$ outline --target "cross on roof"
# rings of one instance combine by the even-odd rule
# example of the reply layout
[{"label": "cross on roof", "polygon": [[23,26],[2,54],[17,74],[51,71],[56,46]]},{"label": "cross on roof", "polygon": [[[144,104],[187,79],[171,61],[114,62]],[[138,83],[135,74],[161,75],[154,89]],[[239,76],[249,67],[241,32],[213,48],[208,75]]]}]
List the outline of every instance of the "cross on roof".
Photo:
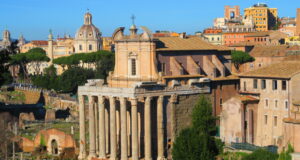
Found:
[{"label": "cross on roof", "polygon": [[136,17],[133,15],[131,16],[132,22],[133,26],[135,24],[134,21]]}]

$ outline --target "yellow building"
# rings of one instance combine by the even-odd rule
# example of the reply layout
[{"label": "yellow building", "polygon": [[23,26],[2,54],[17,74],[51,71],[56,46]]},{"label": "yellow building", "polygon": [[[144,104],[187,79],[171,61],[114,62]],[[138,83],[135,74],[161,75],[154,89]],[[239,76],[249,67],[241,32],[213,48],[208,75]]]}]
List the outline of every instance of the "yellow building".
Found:
[{"label": "yellow building", "polygon": [[295,36],[291,37],[285,38],[285,43],[288,45],[299,45],[300,47],[300,36]]},{"label": "yellow building", "polygon": [[257,31],[267,31],[275,27],[277,21],[278,13],[277,8],[268,8],[268,6],[267,5],[262,3],[258,3],[249,8],[246,8],[244,11],[244,17],[252,17],[255,27]]}]

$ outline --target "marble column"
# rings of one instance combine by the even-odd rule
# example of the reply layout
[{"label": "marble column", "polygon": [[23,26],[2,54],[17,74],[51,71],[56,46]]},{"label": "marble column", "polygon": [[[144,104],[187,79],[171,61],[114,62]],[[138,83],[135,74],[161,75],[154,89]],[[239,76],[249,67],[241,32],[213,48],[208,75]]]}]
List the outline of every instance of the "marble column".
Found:
[{"label": "marble column", "polygon": [[132,127],[132,160],[138,160],[139,158],[138,135],[138,123],[137,106],[137,99],[135,98],[133,99],[131,99],[131,115],[132,121],[131,119]]},{"label": "marble column", "polygon": [[94,96],[89,96],[89,143],[90,141],[89,147],[90,145],[89,150],[89,158],[94,157],[96,157],[96,146],[95,141],[96,143],[95,130],[95,125],[94,108],[95,103],[93,97]]},{"label": "marble column", "polygon": [[164,154],[164,132],[163,115],[163,101],[164,97],[163,96],[159,96],[157,103],[157,133],[158,141],[157,145],[158,155],[157,160],[163,160],[165,159]]},{"label": "marble column", "polygon": [[79,122],[80,136],[80,151],[78,159],[85,159],[86,157],[86,147],[85,143],[86,145],[85,130],[85,109],[84,100],[84,96],[80,95],[78,96],[79,102],[79,120],[80,124]]},{"label": "marble column", "polygon": [[95,148],[97,156],[99,153],[99,131],[98,133],[99,129],[99,119],[98,121],[99,114],[98,109],[98,105],[99,101],[98,103],[94,103],[94,117],[95,121],[94,119],[95,125],[94,123],[95,127],[95,141],[96,146]]},{"label": "marble column", "polygon": [[172,134],[171,138],[172,142],[174,142],[176,135],[176,120],[175,122],[176,118],[175,119],[176,115],[176,110],[175,105],[177,98],[177,96],[176,95],[172,95],[169,100],[170,104],[171,102],[171,108],[170,106],[171,110],[171,136]]},{"label": "marble column", "polygon": [[101,159],[105,159],[106,157],[106,143],[105,126],[105,109],[104,100],[103,96],[98,96],[98,102],[99,118],[99,158]]},{"label": "marble column", "polygon": [[109,111],[109,107],[105,107],[105,137],[106,141],[105,139],[106,145],[106,154],[109,154],[110,150],[110,126],[109,119],[110,121]]},{"label": "marble column", "polygon": [[121,160],[127,160],[128,158],[128,151],[127,146],[128,148],[127,139],[127,117],[126,102],[125,98],[121,97],[120,100],[120,108],[121,124]]},{"label": "marble column", "polygon": [[145,120],[144,118],[145,134],[145,160],[152,160],[151,143],[151,97],[147,97],[145,101],[144,110],[144,114]]},{"label": "marble column", "polygon": [[116,112],[115,99],[114,97],[110,97],[110,148],[111,146],[110,153],[110,160],[116,160],[117,158],[117,143],[116,126]]}]

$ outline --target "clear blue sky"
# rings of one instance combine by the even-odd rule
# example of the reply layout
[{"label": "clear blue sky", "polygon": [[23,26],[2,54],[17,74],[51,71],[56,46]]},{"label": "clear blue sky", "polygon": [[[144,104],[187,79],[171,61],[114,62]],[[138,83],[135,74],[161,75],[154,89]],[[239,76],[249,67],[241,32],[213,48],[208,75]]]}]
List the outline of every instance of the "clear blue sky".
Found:
[{"label": "clear blue sky", "polygon": [[7,27],[11,32],[13,38],[17,38],[21,33],[29,40],[46,40],[50,27],[55,35],[67,33],[74,37],[75,32],[83,23],[83,16],[88,7],[93,16],[93,23],[100,29],[104,36],[110,36],[117,27],[124,26],[128,28],[131,23],[130,17],[133,13],[136,17],[136,24],[146,26],[152,31],[159,30],[166,30],[191,33],[201,30],[212,25],[214,17],[223,17],[224,13],[224,5],[240,5],[242,13],[244,8],[249,7],[255,3],[260,2],[266,3],[271,7],[278,8],[280,17],[285,16],[295,17],[296,11],[296,7],[300,7],[300,0],[211,0],[125,0],[0,0],[0,29],[1,33]]}]

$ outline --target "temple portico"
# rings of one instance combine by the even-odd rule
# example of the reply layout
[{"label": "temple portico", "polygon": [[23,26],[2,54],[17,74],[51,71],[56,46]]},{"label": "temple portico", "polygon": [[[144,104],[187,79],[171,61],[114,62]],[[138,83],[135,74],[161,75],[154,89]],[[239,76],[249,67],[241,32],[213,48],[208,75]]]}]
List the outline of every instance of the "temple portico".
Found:
[{"label": "temple portico", "polygon": [[[154,83],[137,86],[133,88],[115,88],[104,86],[97,86],[97,80],[90,81],[84,86],[79,86],[80,120],[80,153],[79,158],[82,159],[96,157],[100,159],[118,159],[125,160],[129,159],[136,160],[141,159],[150,160],[154,159],[161,160],[166,159],[166,147],[167,143],[166,132],[171,132],[167,128],[166,118],[170,117],[166,113],[166,107],[168,103],[173,103],[178,93],[183,95],[190,94],[208,93],[210,91],[209,86],[209,82],[202,82],[189,87],[187,86],[179,86],[172,88],[168,88]],[[85,133],[87,129],[88,133],[88,145],[86,141]],[[88,126],[84,125],[87,118],[88,120]],[[88,114],[82,114],[87,110]],[[148,90],[150,85],[152,89]],[[108,132],[105,131],[109,128]]]}]

